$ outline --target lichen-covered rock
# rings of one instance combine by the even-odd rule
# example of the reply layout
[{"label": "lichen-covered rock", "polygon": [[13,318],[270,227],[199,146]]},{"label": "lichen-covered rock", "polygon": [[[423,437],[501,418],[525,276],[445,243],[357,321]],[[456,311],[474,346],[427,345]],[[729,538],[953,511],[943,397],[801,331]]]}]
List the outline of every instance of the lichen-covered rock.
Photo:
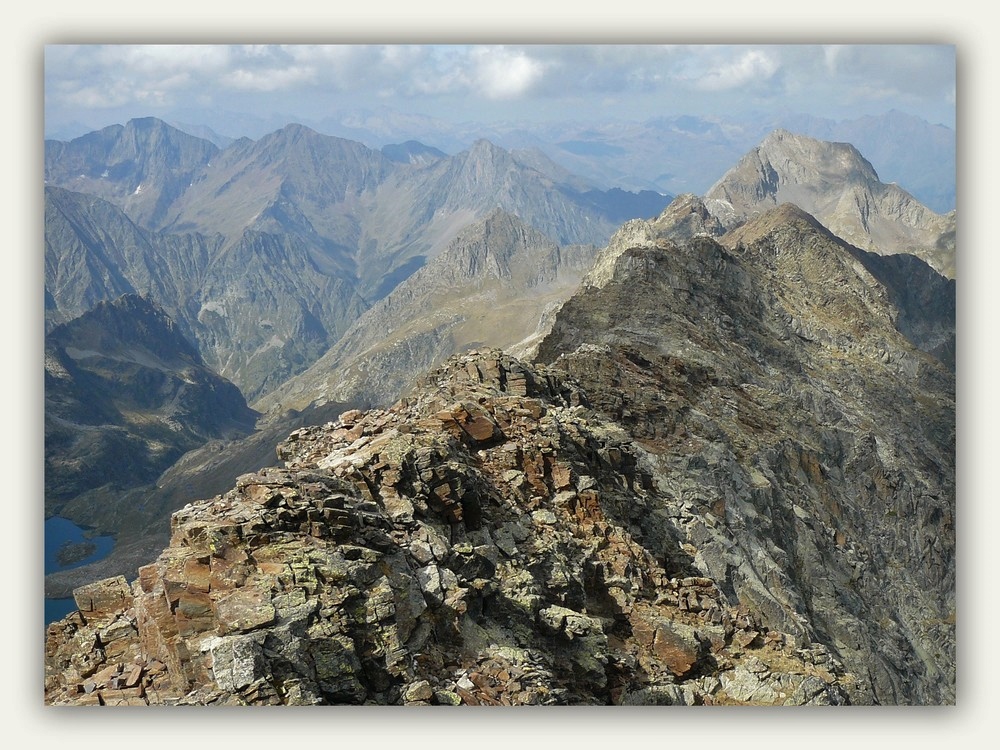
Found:
[{"label": "lichen-covered rock", "polygon": [[[615,703],[627,693],[666,685],[712,667],[744,630],[732,625],[739,619],[707,578],[672,579],[655,554],[636,540],[621,510],[640,513],[654,501],[651,477],[642,475],[619,429],[580,404],[584,394],[549,370],[530,368],[494,350],[455,359],[427,379],[432,385],[390,410],[348,414],[336,423],[301,430],[280,448],[286,466],[243,476],[228,494],[180,510],[173,517],[172,542],[156,562],[144,567],[119,609],[104,616],[125,624],[130,653],[163,666],[156,675],[146,674],[142,700],[152,703],[272,704],[375,703],[502,705]],[[54,703],[109,702],[107,681],[86,691],[87,674],[67,669],[65,660],[48,659],[47,701]],[[82,622],[69,640],[66,622],[49,630],[50,651],[71,651],[81,663],[106,664],[103,641]],[[447,405],[462,393],[491,434],[458,432]],[[705,691],[687,685],[684,702],[708,701]],[[385,498],[405,498],[412,511],[399,516]],[[120,582],[102,582],[95,591],[122,590]],[[512,380],[523,396],[505,390]]]}]

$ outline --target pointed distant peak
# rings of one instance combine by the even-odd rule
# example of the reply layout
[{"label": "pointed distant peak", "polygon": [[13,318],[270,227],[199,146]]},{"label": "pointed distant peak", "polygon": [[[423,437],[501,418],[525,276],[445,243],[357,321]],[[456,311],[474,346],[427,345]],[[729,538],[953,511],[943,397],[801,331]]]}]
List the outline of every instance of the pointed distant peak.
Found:
[{"label": "pointed distant peak", "polygon": [[505,149],[484,138],[480,138],[475,141],[468,151],[469,155],[499,155],[508,156],[509,154]]},{"label": "pointed distant peak", "polygon": [[164,121],[154,117],[144,117],[140,118],[134,118],[128,121],[125,127],[128,130],[144,131],[170,129],[175,129]]},{"label": "pointed distant peak", "polygon": [[[186,150],[187,156],[200,161],[219,149],[214,143],[179,129],[160,119],[152,117],[130,119],[116,137],[117,146],[136,150],[137,157],[152,156],[164,144],[170,144],[174,147]],[[159,154],[169,159],[168,154]]]},{"label": "pointed distant peak", "polygon": [[762,144],[773,142],[779,142],[788,139],[795,139],[805,137],[803,136],[799,136],[783,128],[777,128],[769,133],[762,142]]},{"label": "pointed distant peak", "polygon": [[297,123],[291,123],[262,137],[256,142],[255,149],[266,151],[273,149],[316,149],[361,153],[381,153],[372,150],[363,144],[352,140],[321,133],[307,126]]},{"label": "pointed distant peak", "polygon": [[262,137],[259,142],[263,144],[281,143],[292,144],[304,140],[309,140],[321,137],[318,132],[304,125],[297,123],[291,123]]},{"label": "pointed distant peak", "polygon": [[278,132],[284,132],[290,135],[297,135],[295,136],[303,135],[308,136],[319,135],[319,133],[311,128],[300,123],[289,123]]},{"label": "pointed distant peak", "polygon": [[183,140],[198,141],[205,140],[188,133],[164,121],[154,117],[145,117],[130,119],[121,132],[127,137],[134,137],[144,139],[151,137],[165,137],[172,140]]},{"label": "pointed distant peak", "polygon": [[477,138],[473,144],[472,149],[481,148],[495,149],[500,147],[495,144],[486,138]]},{"label": "pointed distant peak", "polygon": [[318,133],[310,128],[299,123],[290,123],[273,132],[267,137],[293,139],[316,136]]},{"label": "pointed distant peak", "polygon": [[514,162],[513,156],[507,151],[486,139],[478,139],[471,147],[457,155],[451,163],[465,170],[471,170],[477,173],[484,170],[488,173],[494,173],[498,170],[505,169]]}]

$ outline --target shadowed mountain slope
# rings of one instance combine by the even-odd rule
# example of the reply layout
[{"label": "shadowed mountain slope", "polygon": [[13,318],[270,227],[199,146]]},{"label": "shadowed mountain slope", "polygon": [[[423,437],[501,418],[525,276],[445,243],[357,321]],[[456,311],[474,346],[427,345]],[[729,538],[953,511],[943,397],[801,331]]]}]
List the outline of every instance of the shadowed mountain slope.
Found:
[{"label": "shadowed mountain slope", "polygon": [[110,303],[99,303],[92,311],[51,331],[46,340],[45,401],[46,514],[61,514],[107,531],[118,531],[113,521],[124,508],[115,508],[120,492],[151,481],[185,452],[214,439],[230,439],[251,433],[258,414],[249,409],[237,388],[208,369],[194,349],[164,312],[139,296],[125,295]]},{"label": "shadowed mountain slope", "polygon": [[227,243],[221,235],[169,234],[140,229],[113,205],[90,196],[56,188],[46,188],[46,317],[50,324],[81,315],[97,303],[127,292],[146,295],[165,310],[203,354],[206,364],[238,385],[251,399],[305,368],[333,343],[366,306],[350,283],[317,267],[309,247],[293,236],[246,232],[234,243]]}]

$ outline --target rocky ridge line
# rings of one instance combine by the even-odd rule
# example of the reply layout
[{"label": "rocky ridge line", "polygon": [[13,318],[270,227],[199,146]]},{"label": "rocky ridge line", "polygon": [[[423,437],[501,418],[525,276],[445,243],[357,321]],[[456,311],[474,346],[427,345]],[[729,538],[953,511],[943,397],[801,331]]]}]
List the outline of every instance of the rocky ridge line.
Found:
[{"label": "rocky ridge line", "polygon": [[[862,690],[825,646],[767,627],[756,614],[727,602],[716,581],[698,574],[682,544],[668,539],[695,513],[689,502],[662,502],[628,433],[589,408],[585,392],[550,367],[526,365],[492,349],[454,357],[390,410],[348,411],[333,423],[297,430],[278,448],[285,465],[244,476],[224,495],[188,506],[173,515],[171,545],[129,585],[119,577],[76,590],[79,612],[49,627],[46,642],[46,704],[397,704],[480,705],[628,704],[844,704]],[[654,513],[667,533],[656,545],[643,538],[642,521]]]}]

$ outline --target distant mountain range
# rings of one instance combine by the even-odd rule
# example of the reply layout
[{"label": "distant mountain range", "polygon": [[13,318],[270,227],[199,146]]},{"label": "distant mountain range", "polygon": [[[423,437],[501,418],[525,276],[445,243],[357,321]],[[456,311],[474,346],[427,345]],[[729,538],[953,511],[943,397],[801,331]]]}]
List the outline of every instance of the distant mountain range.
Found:
[{"label": "distant mountain range", "polygon": [[410,144],[408,153],[421,153],[421,159],[399,161],[359,144],[290,125],[257,141],[242,138],[223,149],[148,117],[65,142],[46,143],[46,320],[59,323],[80,314],[100,300],[138,291],[158,301],[202,350],[207,362],[254,400],[315,361],[361,312],[444,249],[465,225],[501,207],[560,243],[604,244],[623,216],[656,215],[669,201],[669,196],[583,189],[521,163],[513,155],[483,140],[452,158]]},{"label": "distant mountain range", "polygon": [[[648,190],[669,194],[704,193],[720,175],[775,128],[826,141],[851,143],[870,160],[882,181],[898,184],[938,214],[956,208],[956,130],[897,110],[849,120],[835,120],[800,114],[773,112],[737,117],[681,115],[657,117],[638,123],[618,120],[586,124],[569,121],[454,124],[428,117],[402,113],[386,107],[377,110],[339,112],[319,121],[305,123],[318,131],[365,143],[374,148],[399,148],[400,143],[418,141],[444,153],[458,153],[483,138],[512,151],[542,155],[598,188],[617,187],[631,191]],[[179,112],[171,121],[175,127],[224,147],[238,134],[257,138],[280,128],[296,118],[277,115],[268,118],[237,112],[219,112],[211,127],[189,124],[194,116]],[[96,129],[78,124],[46,136],[67,141]]]}]

